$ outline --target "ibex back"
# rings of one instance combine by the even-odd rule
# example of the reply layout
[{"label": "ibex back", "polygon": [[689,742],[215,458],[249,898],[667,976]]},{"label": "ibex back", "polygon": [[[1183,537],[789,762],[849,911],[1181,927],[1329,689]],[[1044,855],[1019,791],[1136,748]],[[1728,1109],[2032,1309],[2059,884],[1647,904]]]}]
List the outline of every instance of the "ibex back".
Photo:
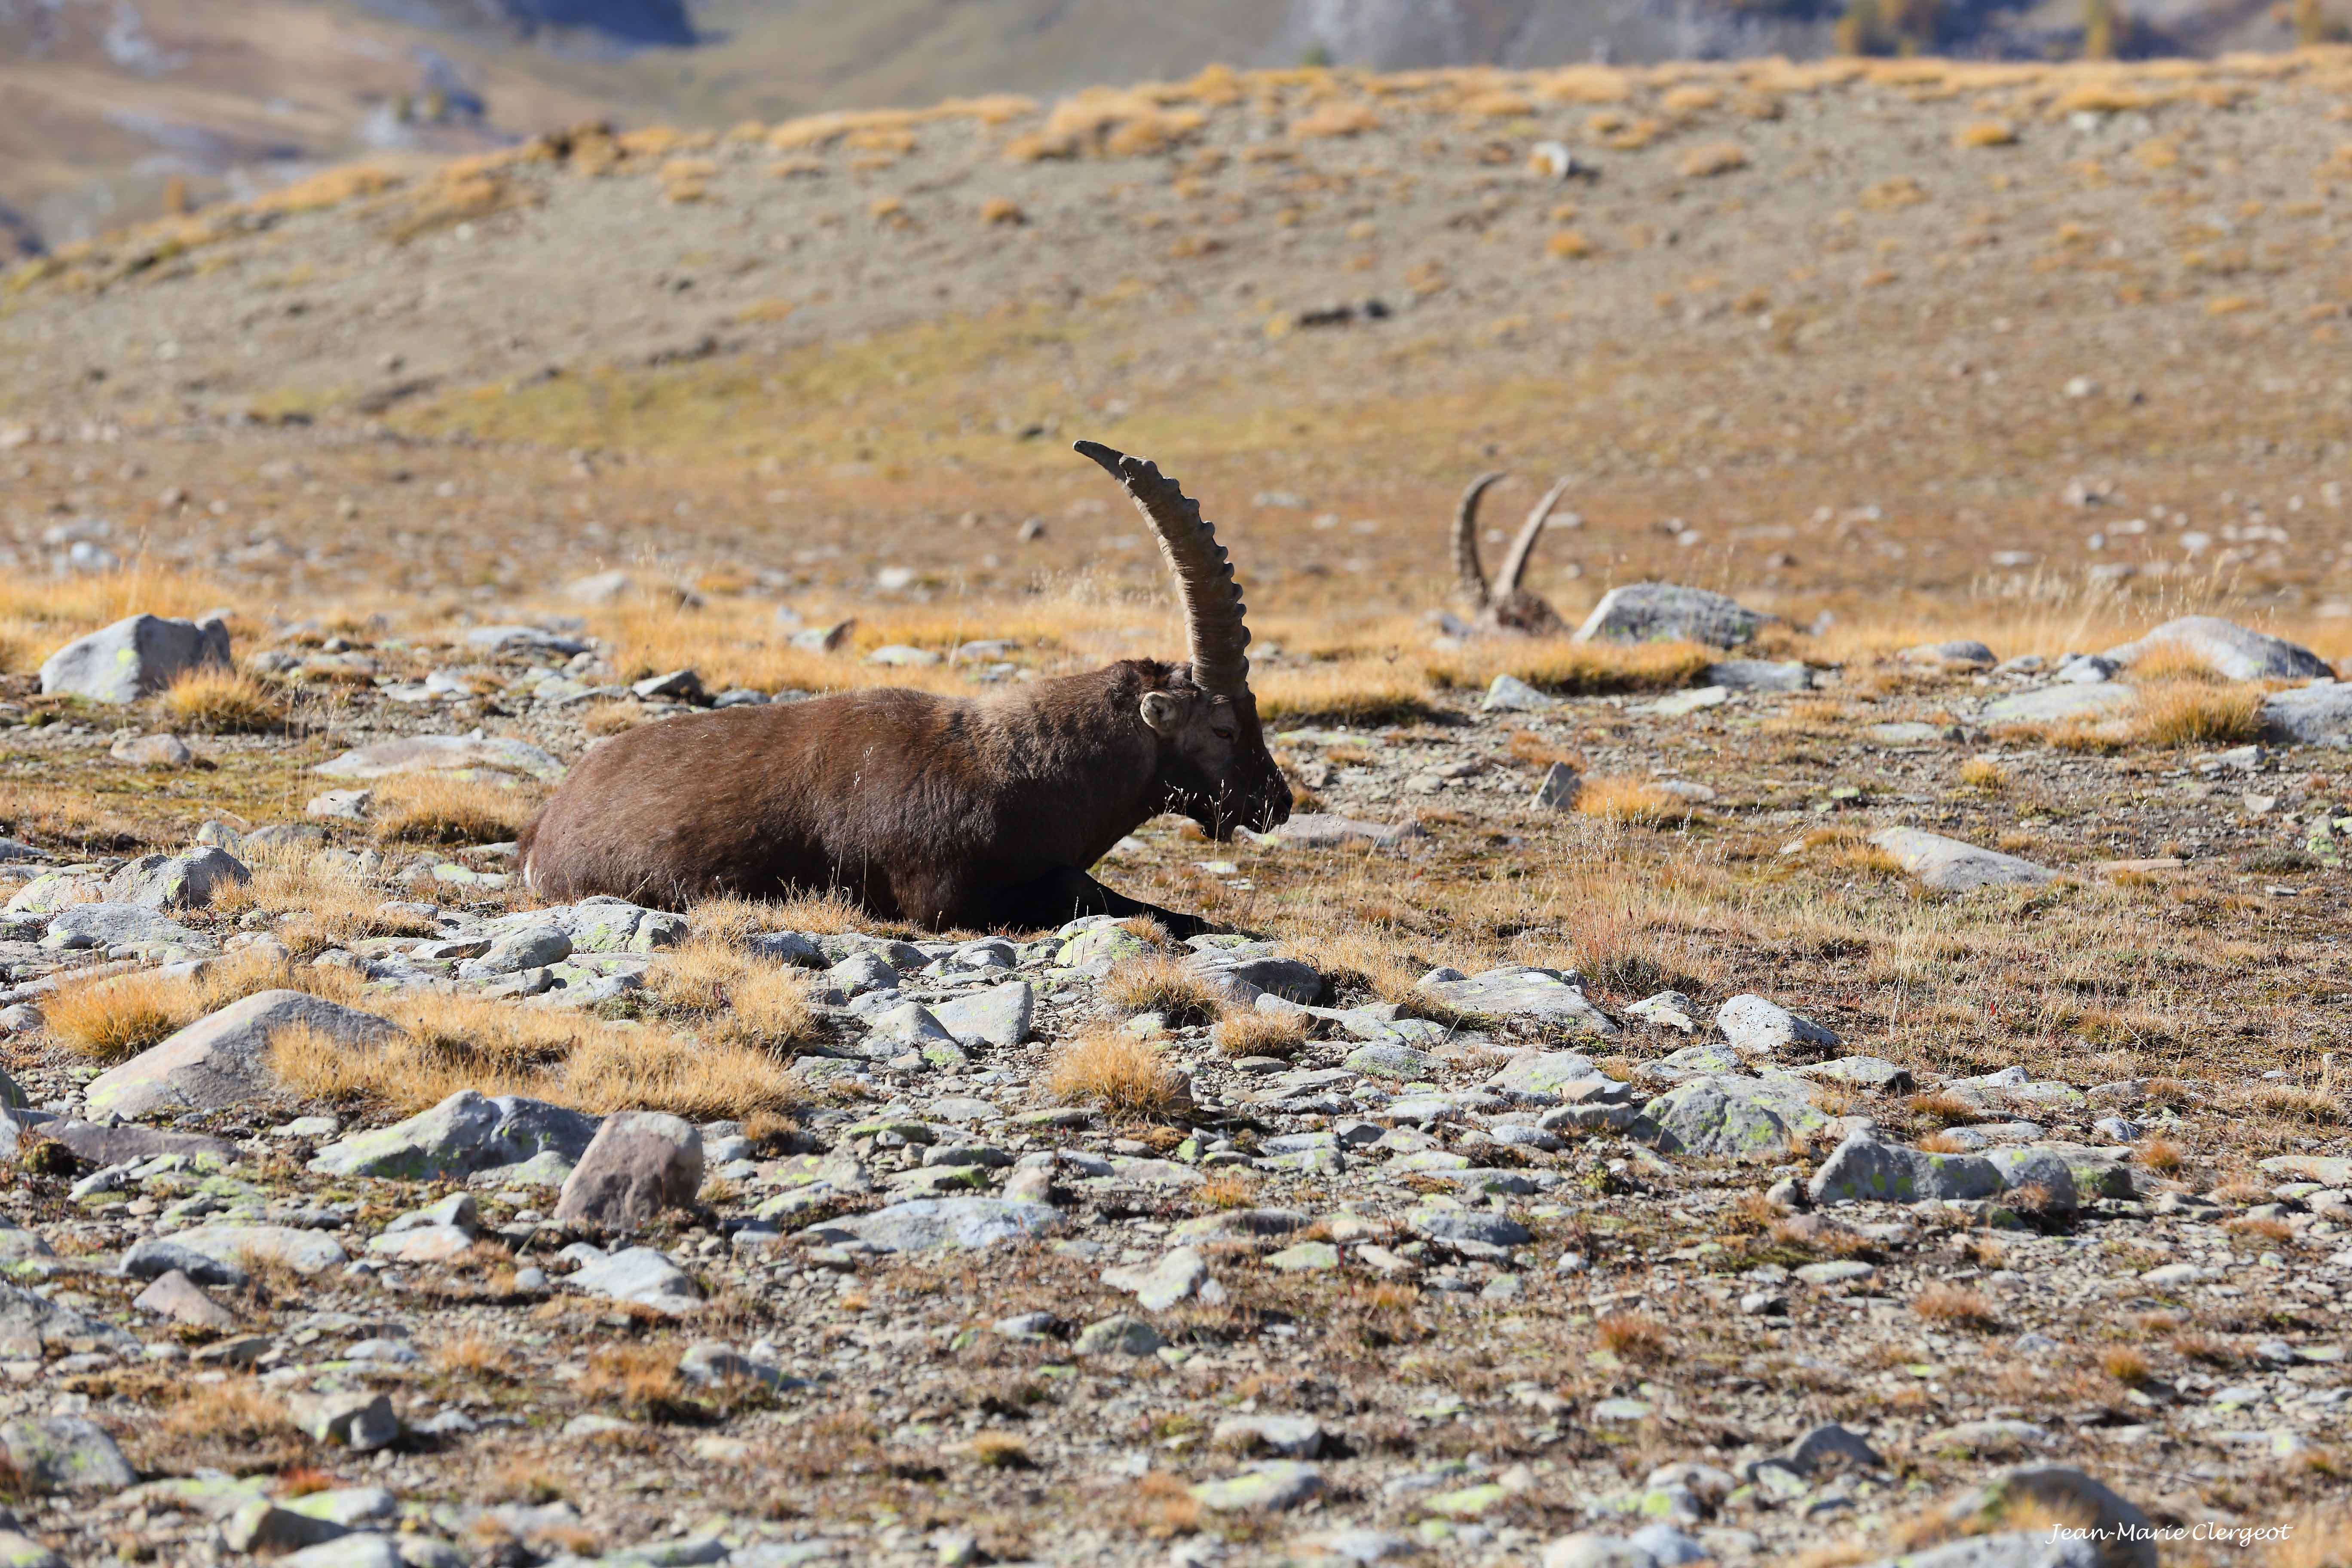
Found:
[{"label": "ibex back", "polygon": [[941,927],[1038,929],[1086,913],[1150,914],[1181,936],[1207,930],[1206,921],[1128,899],[1096,881],[1086,869],[1136,826],[1161,812],[1181,813],[1221,839],[1243,825],[1265,832],[1288,818],[1291,792],[1266,748],[1247,677],[1245,611],[1225,553],[1194,504],[1150,462],[1087,442],[1077,448],[1118,479],[1155,530],[1178,582],[1192,647],[1183,665],[1135,659],[981,698],[955,699],[896,688],[849,692],[789,704],[734,708],[635,729],[591,752],[520,837],[525,882],[544,896],[571,899],[602,892],[668,908],[721,893],[763,898],[841,889],[875,914]]}]

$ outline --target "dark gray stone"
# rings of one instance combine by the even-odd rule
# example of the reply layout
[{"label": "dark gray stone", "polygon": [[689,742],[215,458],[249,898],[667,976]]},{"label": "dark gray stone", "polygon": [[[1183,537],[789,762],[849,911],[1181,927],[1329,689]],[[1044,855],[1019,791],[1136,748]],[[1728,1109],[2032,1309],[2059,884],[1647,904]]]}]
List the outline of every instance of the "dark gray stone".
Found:
[{"label": "dark gray stone", "polygon": [[1769,618],[1724,595],[1707,591],[1665,584],[1645,583],[1612,589],[1602,598],[1575,635],[1577,641],[1604,640],[1624,642],[1691,641],[1727,649],[1753,640]]},{"label": "dark gray stone", "polygon": [[39,674],[43,694],[78,696],[103,704],[129,704],[164,689],[183,675],[203,667],[233,668],[228,628],[217,618],[197,624],[137,614],[67,645],[44,662]]}]

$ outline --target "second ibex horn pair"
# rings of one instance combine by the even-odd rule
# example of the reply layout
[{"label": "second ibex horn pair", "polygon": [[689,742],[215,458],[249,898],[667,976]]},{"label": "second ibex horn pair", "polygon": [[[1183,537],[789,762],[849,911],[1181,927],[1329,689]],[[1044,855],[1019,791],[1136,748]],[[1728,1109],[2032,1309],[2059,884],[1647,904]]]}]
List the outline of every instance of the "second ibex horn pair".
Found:
[{"label": "second ibex horn pair", "polygon": [[1454,531],[1454,549],[1458,591],[1475,615],[1479,630],[1545,637],[1563,635],[1568,628],[1549,602],[1520,586],[1538,541],[1570,480],[1562,478],[1548,490],[1526,521],[1505,558],[1496,588],[1490,588],[1480,561],[1476,531],[1479,505],[1486,489],[1507,475],[1499,470],[1480,475],[1466,488],[1457,510]]},{"label": "second ibex horn pair", "polygon": [[730,893],[757,899],[840,889],[875,915],[939,928],[1046,928],[1084,914],[1150,915],[1181,937],[1209,930],[1207,922],[1123,897],[1086,870],[1138,826],[1166,811],[1185,815],[1221,840],[1241,826],[1265,832],[1289,817],[1292,794],[1265,742],[1248,678],[1244,606],[1227,556],[1196,504],[1150,462],[1085,441],[1076,447],[1118,480],[1153,529],[1175,577],[1189,632],[1186,663],[1137,659],[973,699],[896,689],[854,690],[793,703],[731,708],[634,729],[589,752],[519,838],[521,874],[533,891],[558,900],[605,894],[667,908]]}]

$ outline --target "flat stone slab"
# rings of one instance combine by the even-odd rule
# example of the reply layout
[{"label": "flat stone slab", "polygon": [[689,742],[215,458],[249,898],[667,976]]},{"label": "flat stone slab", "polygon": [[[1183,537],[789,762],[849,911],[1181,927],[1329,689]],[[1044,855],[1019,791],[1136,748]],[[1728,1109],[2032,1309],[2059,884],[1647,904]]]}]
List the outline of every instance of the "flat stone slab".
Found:
[{"label": "flat stone slab", "polygon": [[1752,640],[1769,618],[1720,594],[1668,584],[1643,583],[1609,590],[1574,636],[1576,641],[1605,640],[1622,642],[1692,641],[1727,649]]},{"label": "flat stone slab", "polygon": [[140,1342],[133,1335],[113,1325],[15,1286],[0,1284],[0,1359],[38,1361],[47,1348],[60,1348],[84,1340],[117,1352],[136,1352]]},{"label": "flat stone slab", "polygon": [[1304,847],[1392,847],[1424,835],[1418,824],[1388,824],[1360,820],[1329,814],[1309,813],[1295,815],[1265,837],[1282,844]]},{"label": "flat stone slab", "polygon": [[625,1249],[586,1262],[568,1279],[570,1286],[583,1292],[645,1306],[669,1315],[679,1315],[698,1310],[701,1303],[700,1292],[689,1277],[663,1253],[648,1246]]},{"label": "flat stone slab", "polygon": [[1525,1055],[1507,1064],[1488,1081],[1496,1089],[1521,1093],[1557,1095],[1570,1084],[1587,1082],[1603,1076],[1590,1058],[1575,1052],[1543,1052]]},{"label": "flat stone slab", "polygon": [[983,1045],[1005,1049],[1021,1044],[1030,1034],[1034,1014],[1034,994],[1033,986],[1026,980],[1015,980],[957,998],[934,1008],[931,1014],[939,1025],[960,1044],[968,1047]]},{"label": "flat stone slab", "polygon": [[1897,721],[1869,726],[1865,732],[1874,742],[1881,745],[1905,747],[1937,744],[1958,739],[1960,733],[1956,726],[1916,721]]},{"label": "flat stone slab", "polygon": [[2278,743],[2322,746],[2338,749],[2352,748],[2352,685],[2332,682],[2273,693],[2264,700],[2262,715],[2265,739]]},{"label": "flat stone slab", "polygon": [[1721,661],[1708,666],[1703,675],[1703,684],[1738,690],[1774,693],[1791,693],[1811,689],[1813,681],[1811,668],[1801,661],[1777,661],[1742,658]]},{"label": "flat stone slab", "polygon": [[1874,833],[1869,841],[1893,857],[1906,873],[1928,887],[1948,891],[1965,891],[1987,887],[2042,885],[2059,879],[2058,871],[2022,858],[1917,828],[1897,826]]},{"label": "flat stone slab", "polygon": [[359,1133],[319,1150],[310,1168],[327,1174],[428,1181],[464,1177],[553,1156],[567,1168],[576,1163],[595,1135],[598,1119],[544,1102],[516,1096],[486,1097],[471,1089],[459,1091],[436,1106],[394,1126]]},{"label": "flat stone slab", "polygon": [[40,943],[43,948],[66,951],[109,950],[117,947],[183,947],[209,951],[211,942],[158,910],[136,904],[100,901],[67,906],[55,913]]},{"label": "flat stone slab", "polygon": [[249,1261],[280,1262],[307,1277],[341,1266],[349,1259],[345,1250],[331,1233],[274,1225],[214,1224],[171,1233],[167,1238],[176,1245],[224,1263],[242,1266]]},{"label": "flat stone slab", "polygon": [[427,735],[393,738],[356,748],[316,767],[315,772],[329,777],[365,780],[425,772],[520,773],[551,782],[562,779],[565,766],[546,752],[521,741],[477,734],[465,736]]},{"label": "flat stone slab", "polygon": [[1619,1035],[1620,1026],[1601,1013],[1560,971],[1517,966],[1486,971],[1474,976],[1447,969],[1433,970],[1418,982],[1417,988],[1454,1008],[1474,1016],[1492,1017],[1528,1017],[1602,1037]]},{"label": "flat stone slab", "polygon": [[1628,1134],[1665,1152],[1702,1158],[1723,1158],[1747,1161],[1779,1160],[1788,1158],[1794,1138],[1828,1126],[1828,1118],[1812,1104],[1808,1085],[1780,1076],[1760,1079],[1711,1076],[1689,1079],[1647,1103]]},{"label": "flat stone slab", "polygon": [[2328,663],[2305,647],[2219,617],[2194,615],[2166,622],[2135,640],[2107,650],[2104,658],[2126,668],[2153,654],[2192,660],[2229,680],[2301,680],[2335,674]]},{"label": "flat stone slab", "polygon": [[132,1119],[159,1113],[233,1108],[278,1088],[266,1062],[272,1036],[289,1027],[308,1026],[356,1049],[398,1038],[404,1031],[387,1020],[300,991],[276,989],[255,994],[200,1019],[90,1082],[84,1094],[88,1113]]},{"label": "flat stone slab", "polygon": [[2106,683],[2052,686],[1996,700],[1987,704],[1980,717],[1988,724],[2033,724],[2112,717],[2130,707],[2137,690],[2126,683]]},{"label": "flat stone slab", "polygon": [[915,1253],[942,1248],[978,1249],[1006,1242],[1033,1238],[1057,1226],[1062,1215],[1050,1205],[994,1198],[960,1197],[922,1199],[893,1205],[868,1215],[830,1222],[803,1230],[801,1237],[824,1246],[855,1239],[885,1253]]}]

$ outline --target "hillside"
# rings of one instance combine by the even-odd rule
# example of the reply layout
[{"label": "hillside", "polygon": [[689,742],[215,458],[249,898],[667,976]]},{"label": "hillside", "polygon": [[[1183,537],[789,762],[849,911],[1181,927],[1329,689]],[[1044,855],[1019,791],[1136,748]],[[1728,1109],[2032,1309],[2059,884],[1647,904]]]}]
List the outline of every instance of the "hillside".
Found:
[{"label": "hillside", "polygon": [[[1175,79],[1211,64],[1286,65],[1309,58],[1383,69],[1493,64],[1524,68],[1604,59],[1819,58],[1842,47],[1839,0],[1447,0],[1440,5],[1360,0],[1151,6],[1118,0],[889,0],[849,6],[790,0],[49,0],[0,13],[0,254],[63,243],[157,213],[178,192],[200,204],[282,184],[320,163],[404,150],[444,153],[501,143],[605,114],[625,126],[664,122],[707,130],[828,110],[917,104],[1002,90],[1053,98],[1093,84]],[[1878,52],[1927,50],[1985,58],[2041,58],[2081,53],[2084,19],[2079,0],[1900,7],[1844,40]],[[2112,39],[2124,54],[2210,56],[2227,49],[2283,47],[2297,37],[2288,9],[2260,0],[2139,0]],[[2306,0],[2303,9],[2326,26],[2338,0]]]}]

